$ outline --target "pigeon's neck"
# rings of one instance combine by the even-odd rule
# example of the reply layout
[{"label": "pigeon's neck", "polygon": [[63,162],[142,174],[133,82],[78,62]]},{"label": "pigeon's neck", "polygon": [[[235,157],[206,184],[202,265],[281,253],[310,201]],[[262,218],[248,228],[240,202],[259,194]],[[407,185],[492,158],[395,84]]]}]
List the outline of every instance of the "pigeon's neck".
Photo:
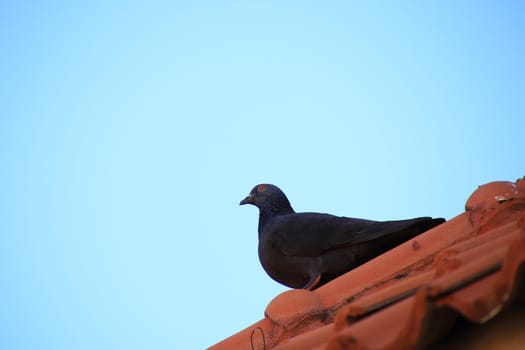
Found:
[{"label": "pigeon's neck", "polygon": [[277,205],[274,203],[269,203],[259,208],[259,225],[258,229],[259,233],[263,232],[265,225],[273,218],[277,216],[295,213],[295,212],[288,201],[285,203],[278,203]]}]

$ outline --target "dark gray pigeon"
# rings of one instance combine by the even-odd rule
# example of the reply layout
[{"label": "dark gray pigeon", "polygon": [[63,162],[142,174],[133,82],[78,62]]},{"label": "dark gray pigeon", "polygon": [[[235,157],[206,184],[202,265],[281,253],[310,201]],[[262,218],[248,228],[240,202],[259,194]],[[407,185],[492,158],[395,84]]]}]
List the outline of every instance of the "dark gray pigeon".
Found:
[{"label": "dark gray pigeon", "polygon": [[254,187],[248,196],[240,202],[240,205],[251,204],[259,208],[259,222],[258,226],[259,240],[258,254],[261,264],[270,277],[280,283],[292,288],[314,289],[423,232],[443,223],[445,219],[425,217],[396,221],[375,221],[335,216],[329,214],[313,213],[295,213],[284,193],[276,186],[269,184],[261,184]]}]

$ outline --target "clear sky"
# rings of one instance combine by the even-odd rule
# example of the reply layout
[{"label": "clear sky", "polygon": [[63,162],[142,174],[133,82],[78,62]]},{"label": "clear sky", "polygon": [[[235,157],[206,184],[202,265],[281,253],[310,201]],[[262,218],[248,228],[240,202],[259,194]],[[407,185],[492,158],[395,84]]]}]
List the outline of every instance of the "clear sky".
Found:
[{"label": "clear sky", "polygon": [[315,211],[372,219],[401,219],[426,215],[450,218],[460,214],[469,195],[480,185],[495,180],[515,180],[525,174],[525,10],[522,1],[432,1],[392,2],[316,1],[88,1],[1,1],[0,16],[0,349],[203,349],[261,319],[266,305],[285,288],[267,277],[257,259],[257,209],[237,205],[256,183],[271,182],[284,189],[296,211]]}]

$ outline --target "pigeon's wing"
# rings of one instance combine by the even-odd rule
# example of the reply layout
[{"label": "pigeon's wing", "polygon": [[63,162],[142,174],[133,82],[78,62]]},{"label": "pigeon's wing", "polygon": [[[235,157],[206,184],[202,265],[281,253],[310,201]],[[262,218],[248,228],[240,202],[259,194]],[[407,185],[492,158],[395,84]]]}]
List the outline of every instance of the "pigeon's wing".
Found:
[{"label": "pigeon's wing", "polygon": [[324,252],[341,247],[357,244],[370,240],[377,236],[378,231],[369,236],[365,232],[371,232],[371,226],[375,226],[376,222],[367,220],[355,219],[334,216],[326,214],[310,213],[299,213],[297,214],[284,215],[275,217],[270,224],[265,229],[265,235],[274,247],[280,250],[284,255],[295,256],[308,256],[313,257],[321,255]]},{"label": "pigeon's wing", "polygon": [[[380,241],[386,245],[400,240],[407,239],[436,225],[443,221],[428,223],[434,219],[428,218],[419,218],[407,220],[383,222],[334,216],[329,214],[309,213],[299,213],[276,217],[266,230],[271,243],[285,255],[294,256],[308,256],[313,257],[321,255],[326,251],[340,249],[372,241]],[[422,227],[422,223],[426,223],[427,227]]]}]

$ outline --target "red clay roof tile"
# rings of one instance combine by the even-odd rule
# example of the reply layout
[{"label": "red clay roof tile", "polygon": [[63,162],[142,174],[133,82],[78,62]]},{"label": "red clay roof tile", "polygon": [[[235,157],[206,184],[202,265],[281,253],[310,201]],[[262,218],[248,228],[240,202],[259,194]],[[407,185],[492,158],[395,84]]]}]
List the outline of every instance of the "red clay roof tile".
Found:
[{"label": "red clay roof tile", "polygon": [[517,289],[525,289],[525,179],[516,182],[494,182],[481,186],[471,195],[466,204],[466,212],[359,267],[314,291],[291,290],[278,295],[267,307],[264,319],[211,347],[212,350],[235,349],[417,349],[426,347],[447,334],[456,318],[461,317],[477,323],[486,322],[523,295],[518,294]]}]

